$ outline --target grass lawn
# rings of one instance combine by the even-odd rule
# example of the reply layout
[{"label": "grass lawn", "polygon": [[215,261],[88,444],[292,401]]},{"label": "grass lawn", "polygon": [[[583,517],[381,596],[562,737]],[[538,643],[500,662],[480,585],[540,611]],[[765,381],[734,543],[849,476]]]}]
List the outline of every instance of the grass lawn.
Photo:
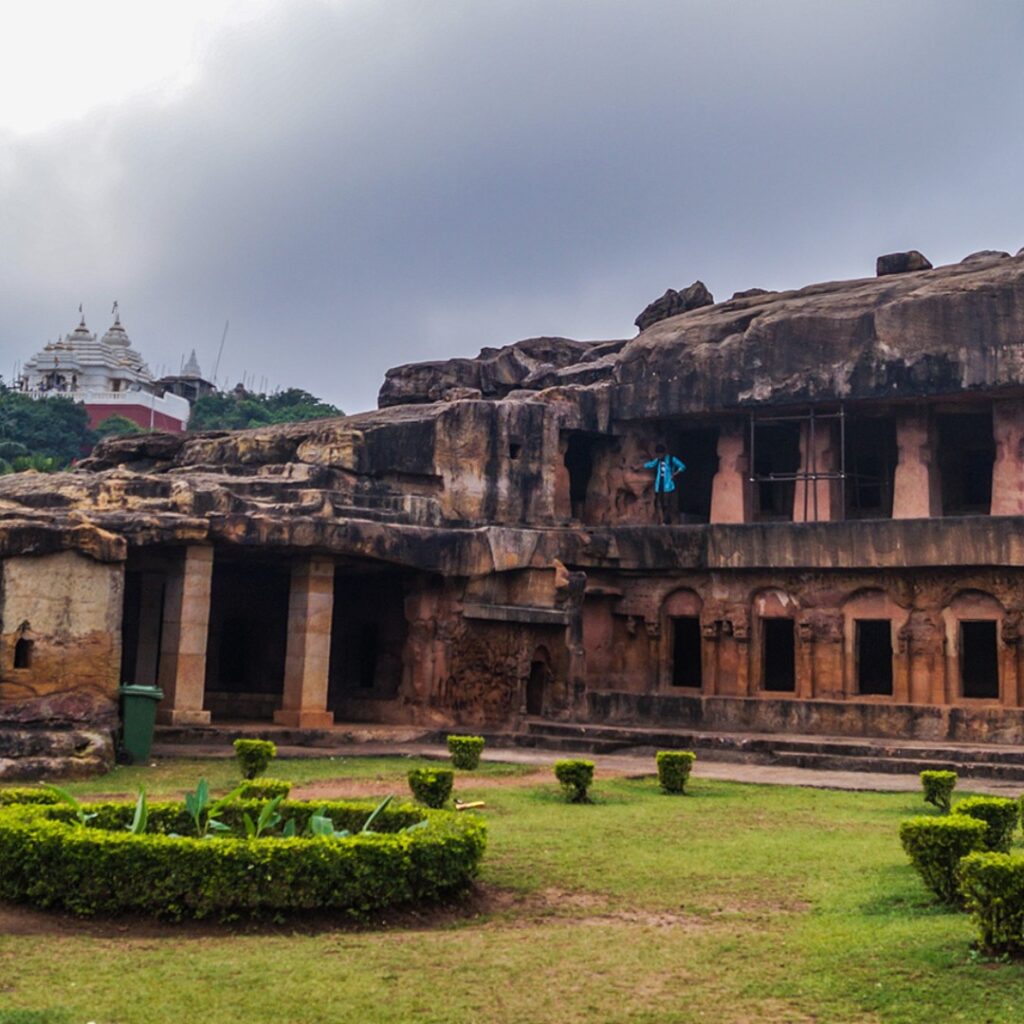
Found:
[{"label": "grass lawn", "polygon": [[[278,929],[72,923],[35,913],[17,935],[0,935],[0,1024],[191,1022],[560,1022],[881,1022],[1019,1022],[1024,1016],[1024,965],[985,962],[972,955],[970,919],[936,906],[905,860],[896,835],[899,819],[924,809],[917,794],[873,794],[693,781],[687,797],[661,796],[653,779],[598,781],[595,805],[565,805],[553,780],[544,775],[512,785],[479,790],[491,830],[480,892],[470,909],[426,927]],[[334,762],[275,761],[273,775],[296,778],[381,777],[381,794],[394,790],[413,760],[354,759]],[[184,790],[198,775],[197,763],[177,761],[150,770],[147,789]],[[75,789],[106,794],[137,785],[132,768]],[[472,775],[459,773],[458,794],[473,797]],[[214,781],[214,763],[203,761],[200,768]],[[4,1017],[10,1010],[54,1011]]]}]

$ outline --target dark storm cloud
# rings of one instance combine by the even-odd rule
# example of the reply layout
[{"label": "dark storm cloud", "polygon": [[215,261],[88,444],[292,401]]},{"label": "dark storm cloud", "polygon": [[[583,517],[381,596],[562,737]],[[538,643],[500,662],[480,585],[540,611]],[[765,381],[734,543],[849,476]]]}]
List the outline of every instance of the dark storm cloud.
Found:
[{"label": "dark storm cloud", "polygon": [[540,333],[602,338],[631,335],[635,313],[663,290],[701,277],[720,298],[746,286],[782,287],[871,273],[878,252],[917,246],[938,264],[980,248],[1017,248],[1024,243],[1021,194],[1024,10],[1017,3],[628,2],[402,2],[290,3],[268,19],[217,38],[193,87],[176,101],[137,100],[40,136],[9,140],[1,153],[0,357],[9,366],[73,323],[75,306],[85,298],[93,327],[105,327],[103,304],[118,296],[134,339],[153,364],[176,363],[194,344],[210,370],[225,318],[232,322],[221,376],[249,371],[283,386],[300,385],[353,409],[371,405],[384,368],[397,363],[458,354]]}]

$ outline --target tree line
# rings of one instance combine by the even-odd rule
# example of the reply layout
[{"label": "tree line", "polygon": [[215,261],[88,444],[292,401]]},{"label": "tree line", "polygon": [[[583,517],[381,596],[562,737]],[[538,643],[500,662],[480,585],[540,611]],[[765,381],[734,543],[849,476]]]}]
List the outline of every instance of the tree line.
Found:
[{"label": "tree line", "polygon": [[[11,389],[0,380],[0,474],[29,470],[51,472],[63,469],[89,452],[98,441],[107,436],[143,433],[143,429],[126,417],[117,415],[105,419],[94,429],[89,427],[89,417],[85,406],[68,398],[57,397],[35,400],[22,392]],[[193,403],[188,430],[192,431],[252,428],[271,424],[304,421],[343,415],[341,410],[301,389],[293,388],[270,395],[249,393],[240,388],[232,392],[210,394]]]}]

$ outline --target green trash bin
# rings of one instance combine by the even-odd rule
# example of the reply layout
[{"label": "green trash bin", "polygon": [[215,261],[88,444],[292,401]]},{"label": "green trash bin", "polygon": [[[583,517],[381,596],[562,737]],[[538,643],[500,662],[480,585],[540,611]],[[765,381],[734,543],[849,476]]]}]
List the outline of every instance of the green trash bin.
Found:
[{"label": "green trash bin", "polygon": [[153,739],[157,704],[163,697],[163,691],[156,687],[124,684],[119,689],[123,710],[123,746],[133,763],[147,762],[150,755]]}]

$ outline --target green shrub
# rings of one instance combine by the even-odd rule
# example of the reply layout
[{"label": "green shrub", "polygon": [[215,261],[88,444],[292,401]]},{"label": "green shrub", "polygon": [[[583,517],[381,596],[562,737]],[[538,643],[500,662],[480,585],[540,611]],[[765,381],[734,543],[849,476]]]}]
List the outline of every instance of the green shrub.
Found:
[{"label": "green shrub", "polygon": [[987,953],[1018,953],[1024,950],[1024,857],[1014,856],[1005,853],[975,852],[964,857],[960,864],[959,875],[960,892],[977,928],[980,945]]},{"label": "green shrub", "polygon": [[[0,808],[0,899],[66,909],[77,914],[139,913],[174,918],[232,917],[330,908],[358,918],[385,907],[446,899],[462,892],[477,873],[486,838],[485,824],[477,817],[402,805],[384,809],[373,824],[376,831],[343,838],[312,836],[254,838],[222,837],[201,839],[185,835],[191,822],[181,803],[159,803],[148,806],[148,833],[139,835],[128,832],[134,810],[131,804],[89,804],[90,825],[78,826],[73,807],[22,804]],[[373,808],[360,803],[285,801],[277,809],[304,832],[312,819],[329,817],[334,826],[358,833]],[[220,818],[236,832],[243,832],[245,815],[258,816],[266,802],[237,800],[223,807]]]},{"label": "green shrub", "polygon": [[453,767],[464,770],[474,770],[478,767],[485,744],[484,738],[479,736],[459,735],[448,735],[447,744]]},{"label": "green shrub", "polygon": [[255,739],[236,739],[233,745],[243,778],[248,779],[253,779],[264,773],[277,752],[275,744],[271,741]]},{"label": "green shrub", "polygon": [[688,751],[659,751],[656,755],[656,762],[659,782],[663,791],[667,793],[679,794],[684,793],[686,784],[690,775],[692,766],[696,759],[696,754]]},{"label": "green shrub", "polygon": [[255,780],[247,780],[240,784],[236,792],[238,798],[247,800],[262,799],[270,800],[279,796],[287,798],[292,788],[292,783],[284,780],[263,777]]},{"label": "green shrub", "polygon": [[55,804],[59,802],[59,798],[53,793],[42,788],[24,787],[12,787],[0,790],[0,806],[11,804]]},{"label": "green shrub", "polygon": [[589,803],[588,791],[593,779],[594,763],[590,761],[565,759],[557,761],[554,766],[554,772],[568,800],[575,803]]},{"label": "green shrub", "polygon": [[418,801],[428,807],[437,809],[444,806],[451,794],[454,777],[452,769],[413,768],[408,773],[408,783],[413,794]]},{"label": "green shrub", "polygon": [[987,827],[984,822],[965,814],[945,817],[920,816],[904,820],[899,829],[900,840],[913,866],[928,887],[944,902],[955,904],[959,902],[957,883],[957,870],[961,858],[974,851],[982,848]]},{"label": "green shrub", "polygon": [[959,801],[953,809],[953,814],[964,814],[985,822],[987,829],[984,839],[984,846],[986,850],[1005,853],[1009,852],[1017,821],[1018,809],[1016,800],[1001,797],[973,796]]},{"label": "green shrub", "polygon": [[952,794],[957,782],[957,774],[952,771],[921,771],[920,776],[923,789],[925,802],[932,804],[945,813],[949,813]]}]

